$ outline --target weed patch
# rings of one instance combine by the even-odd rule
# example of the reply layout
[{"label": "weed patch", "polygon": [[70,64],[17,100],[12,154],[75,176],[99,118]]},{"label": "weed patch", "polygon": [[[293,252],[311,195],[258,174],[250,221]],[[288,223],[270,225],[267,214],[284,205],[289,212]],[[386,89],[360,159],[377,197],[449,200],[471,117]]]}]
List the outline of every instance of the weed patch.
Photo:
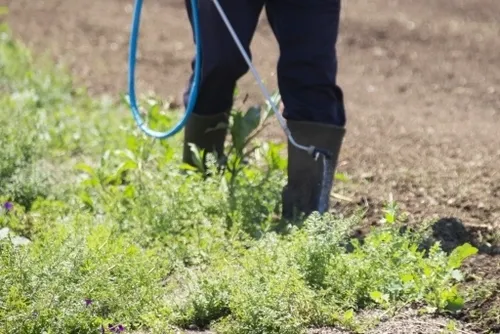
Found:
[{"label": "weed patch", "polygon": [[[257,136],[271,113],[270,109],[253,107],[246,111],[235,110],[232,115],[226,165],[222,168],[216,164],[216,158],[209,155],[207,167],[189,168],[180,164],[181,146],[178,137],[165,141],[156,141],[141,134],[130,119],[124,121],[120,115],[127,112],[126,99],[119,105],[91,98],[82,90],[74,90],[69,76],[50,65],[35,64],[28,51],[11,38],[5,26],[0,31],[0,196],[0,228],[4,228],[0,241],[0,328],[6,333],[87,333],[144,330],[162,334],[178,327],[210,328],[220,333],[302,333],[314,326],[343,326],[361,332],[363,325],[355,318],[359,311],[373,309],[391,310],[412,304],[427,312],[456,312],[465,302],[457,285],[462,280],[461,263],[478,251],[466,243],[447,255],[436,243],[429,250],[421,249],[426,231],[403,231],[395,203],[388,203],[383,226],[370,232],[362,242],[348,237],[361,218],[311,215],[299,224],[285,225],[275,218],[280,209],[280,193],[285,180],[286,160],[280,155],[283,145],[259,142]],[[143,101],[152,128],[171,126],[177,117],[152,97]],[[200,162],[205,153],[193,149]],[[27,242],[14,242],[16,236],[23,236]]]}]

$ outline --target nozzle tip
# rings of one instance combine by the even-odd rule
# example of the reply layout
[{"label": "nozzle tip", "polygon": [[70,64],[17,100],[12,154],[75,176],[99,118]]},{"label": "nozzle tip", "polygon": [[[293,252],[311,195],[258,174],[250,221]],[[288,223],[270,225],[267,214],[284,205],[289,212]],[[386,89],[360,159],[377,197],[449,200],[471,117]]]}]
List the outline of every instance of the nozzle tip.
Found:
[{"label": "nozzle tip", "polygon": [[315,160],[317,160],[318,159],[320,154],[324,156],[326,159],[330,160],[331,158],[331,153],[326,150],[322,149],[314,148],[312,154]]}]

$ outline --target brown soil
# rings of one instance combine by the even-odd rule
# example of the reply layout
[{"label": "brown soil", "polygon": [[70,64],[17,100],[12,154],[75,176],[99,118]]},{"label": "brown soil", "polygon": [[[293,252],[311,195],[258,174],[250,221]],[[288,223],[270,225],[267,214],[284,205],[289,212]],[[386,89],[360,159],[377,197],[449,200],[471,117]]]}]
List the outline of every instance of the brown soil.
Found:
[{"label": "brown soil", "polygon": [[[349,200],[341,199],[335,209],[346,213],[360,204],[368,207],[367,222],[374,222],[380,218],[381,204],[392,194],[403,210],[408,211],[413,222],[427,218],[445,218],[437,230],[437,236],[454,240],[474,240],[489,259],[477,262],[475,270],[494,272],[499,257],[495,257],[494,235],[500,235],[500,135],[500,51],[500,0],[447,0],[425,1],[401,0],[344,0],[339,47],[340,69],[339,81],[345,91],[348,114],[348,132],[338,171],[348,174],[350,181],[337,184],[336,192]],[[128,39],[133,1],[117,0],[96,1],[28,0],[6,0],[10,11],[8,20],[15,34],[38,52],[47,52],[70,67],[77,77],[93,93],[116,95],[126,90]],[[182,0],[145,0],[137,77],[139,91],[153,90],[165,98],[179,96],[188,77],[189,63],[193,53],[192,39]],[[274,71],[277,57],[277,47],[264,18],[252,46],[255,64],[271,90],[276,88]],[[241,82],[240,90],[250,93],[251,101],[261,101],[262,97],[249,73]],[[266,133],[267,138],[283,138],[279,128],[275,127]],[[497,297],[490,300],[491,307],[500,309],[500,303]],[[464,225],[463,234],[454,227],[462,221]]]}]

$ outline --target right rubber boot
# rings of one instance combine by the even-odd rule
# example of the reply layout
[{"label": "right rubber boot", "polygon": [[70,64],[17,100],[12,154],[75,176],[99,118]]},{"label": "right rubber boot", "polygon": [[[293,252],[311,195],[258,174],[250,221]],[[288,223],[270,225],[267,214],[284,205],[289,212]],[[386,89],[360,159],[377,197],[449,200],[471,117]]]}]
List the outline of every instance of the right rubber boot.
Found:
[{"label": "right rubber boot", "polygon": [[184,132],[183,155],[183,162],[195,167],[196,167],[193,157],[193,153],[190,147],[190,143],[195,144],[198,148],[198,150],[204,150],[202,165],[205,166],[207,153],[215,153],[219,162],[224,158],[224,145],[228,129],[229,115],[224,113],[208,116],[203,116],[192,113],[186,124]]},{"label": "right rubber boot", "polygon": [[[304,151],[297,148],[288,141],[288,183],[284,188],[282,194],[282,218],[288,220],[292,220],[303,214],[307,216],[311,213],[318,210],[318,204],[322,186],[323,174],[323,167],[322,156],[316,162],[311,155]],[[288,121],[287,123],[293,137],[298,144],[308,146],[312,145],[319,149],[327,149],[331,154],[331,162],[333,166],[332,173],[335,174],[337,162],[345,133],[345,128],[332,125],[327,125],[319,123],[294,121]],[[331,188],[326,190],[331,192]]]}]

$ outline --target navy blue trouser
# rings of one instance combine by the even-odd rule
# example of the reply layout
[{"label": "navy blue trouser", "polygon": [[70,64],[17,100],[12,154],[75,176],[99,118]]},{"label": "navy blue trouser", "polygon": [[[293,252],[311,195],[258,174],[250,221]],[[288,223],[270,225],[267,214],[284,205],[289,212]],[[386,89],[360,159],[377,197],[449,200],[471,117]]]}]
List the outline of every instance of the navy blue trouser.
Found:
[{"label": "navy blue trouser", "polygon": [[[249,55],[249,46],[254,35],[261,11],[265,7],[268,20],[279,45],[280,55],[277,68],[278,86],[284,106],[283,118],[290,120],[320,122],[344,127],[346,121],[342,89],[336,84],[337,70],[336,45],[339,26],[341,0],[218,0]],[[214,5],[211,0],[199,0],[199,13],[202,48],[202,73],[198,100],[193,113],[201,115],[212,115],[228,111],[232,108],[234,91],[237,80],[247,73],[248,67]],[[186,104],[193,77],[192,76],[184,96]],[[190,1],[186,0],[186,6],[191,21]]]}]

